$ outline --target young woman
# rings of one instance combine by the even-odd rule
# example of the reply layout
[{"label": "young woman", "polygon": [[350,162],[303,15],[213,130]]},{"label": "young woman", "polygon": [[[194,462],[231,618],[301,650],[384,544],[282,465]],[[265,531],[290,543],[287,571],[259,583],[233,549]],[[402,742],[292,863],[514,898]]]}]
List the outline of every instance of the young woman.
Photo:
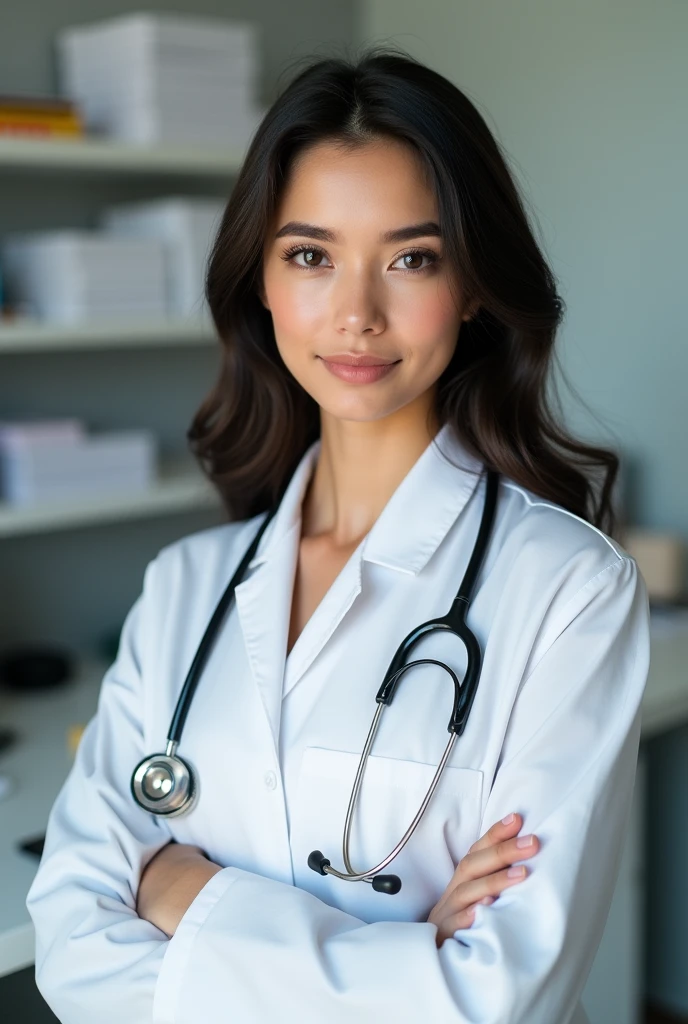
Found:
[{"label": "young woman", "polygon": [[[65,1024],[214,1024],[219,1022],[557,1024],[587,1020],[578,1001],[607,916],[630,806],[649,649],[647,595],[633,559],[612,539],[615,455],[571,439],[547,405],[549,372],[562,305],[498,146],[472,103],[443,77],[399,54],[372,50],[358,62],[323,59],[302,70],[269,111],[255,136],[227,207],[208,269],[207,296],[224,350],[220,378],[189,430],[194,451],[224,497],[231,522],[171,544],[150,564],[71,772],[52,810],[42,862],[27,901],[37,931],[37,986]],[[483,656],[478,685],[466,710],[477,651],[443,628],[422,635],[379,723],[341,854],[349,799],[383,679],[402,640],[420,624],[447,615],[464,619]],[[202,664],[177,754],[169,724],[206,626],[261,526]],[[388,867],[402,882],[372,885],[370,872],[396,847],[423,801],[441,758],[444,769],[415,831]],[[487,542],[473,586],[455,600],[480,533]],[[452,746],[447,728],[455,697],[464,711]]]}]

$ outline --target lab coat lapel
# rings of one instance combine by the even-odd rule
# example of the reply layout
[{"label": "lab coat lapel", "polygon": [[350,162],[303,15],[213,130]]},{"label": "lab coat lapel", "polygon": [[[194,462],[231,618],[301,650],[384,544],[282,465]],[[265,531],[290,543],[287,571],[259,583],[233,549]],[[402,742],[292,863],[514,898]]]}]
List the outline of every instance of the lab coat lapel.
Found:
[{"label": "lab coat lapel", "polygon": [[340,624],[362,589],[364,562],[371,562],[406,574],[417,575],[431,558],[473,494],[484,466],[460,445],[450,426],[445,425],[397,488],[373,526],[337,577],[308,622],[286,661],[283,689],[284,697],[297,685]]},{"label": "lab coat lapel", "polygon": [[236,588],[237,609],[249,664],[266,712],[276,750],[278,746],[281,701],[294,574],[298,552],[300,530],[297,523],[284,538],[278,550],[247,579]]},{"label": "lab coat lapel", "polygon": [[361,591],[362,543],[351,556],[315,610],[297,639],[286,663],[283,690],[283,696],[287,695],[301,679],[334,632]]},{"label": "lab coat lapel", "polygon": [[301,527],[301,505],[319,449],[318,441],[304,455],[292,477],[273,520],[267,528],[256,555],[249,564],[249,575],[237,588],[235,594],[237,611],[252,676],[261,696],[275,749],[278,754],[281,701],[295,571],[298,557]]}]

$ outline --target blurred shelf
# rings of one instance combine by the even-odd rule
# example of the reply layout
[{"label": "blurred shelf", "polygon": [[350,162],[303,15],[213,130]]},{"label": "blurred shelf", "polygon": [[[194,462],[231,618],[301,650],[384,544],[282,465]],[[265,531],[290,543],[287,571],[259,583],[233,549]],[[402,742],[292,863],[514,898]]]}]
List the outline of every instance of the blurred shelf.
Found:
[{"label": "blurred shelf", "polygon": [[27,507],[10,506],[0,501],[0,538],[54,531],[69,528],[205,509],[220,509],[220,502],[216,492],[198,470],[185,467],[181,469],[172,467],[164,470],[155,485],[148,490],[127,494],[114,494]]},{"label": "blurred shelf", "polygon": [[25,320],[0,324],[0,354],[19,354],[37,351],[90,350],[121,348],[211,345],[217,340],[210,320],[187,320],[170,318],[169,320],[96,322],[89,324],[70,326],[53,325],[45,322]]},{"label": "blurred shelf", "polygon": [[0,171],[27,170],[38,172],[47,171],[61,171],[106,174],[127,173],[137,175],[203,176],[217,178],[237,173],[244,155],[240,150],[207,149],[188,147],[134,145],[98,138],[67,140],[41,139],[13,137],[0,137]]}]

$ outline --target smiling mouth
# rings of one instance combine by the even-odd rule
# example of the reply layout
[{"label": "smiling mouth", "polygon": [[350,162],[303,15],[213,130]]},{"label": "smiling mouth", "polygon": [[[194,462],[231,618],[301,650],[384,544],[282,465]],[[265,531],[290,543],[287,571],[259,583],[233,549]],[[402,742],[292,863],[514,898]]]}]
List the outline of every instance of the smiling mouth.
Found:
[{"label": "smiling mouth", "polygon": [[328,357],[318,357],[331,374],[346,382],[353,384],[367,384],[376,382],[389,375],[402,360],[385,360],[381,357],[370,355],[339,354]]},{"label": "smiling mouth", "polygon": [[364,366],[384,366],[391,365],[399,360],[389,360],[373,355],[344,353],[330,356],[325,356],[319,357],[326,362],[355,367]]}]

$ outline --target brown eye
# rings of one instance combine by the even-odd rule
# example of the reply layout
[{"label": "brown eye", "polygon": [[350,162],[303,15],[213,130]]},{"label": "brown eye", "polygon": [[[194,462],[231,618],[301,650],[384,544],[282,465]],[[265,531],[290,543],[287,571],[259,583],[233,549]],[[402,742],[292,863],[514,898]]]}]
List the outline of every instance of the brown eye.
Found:
[{"label": "brown eye", "polygon": [[424,271],[437,262],[439,258],[437,254],[431,251],[421,250],[412,250],[400,255],[395,261],[394,266],[401,270],[412,271]]},{"label": "brown eye", "polygon": [[319,265],[319,263],[322,258],[322,253],[315,250],[304,250],[303,252],[304,260],[307,265]]}]

